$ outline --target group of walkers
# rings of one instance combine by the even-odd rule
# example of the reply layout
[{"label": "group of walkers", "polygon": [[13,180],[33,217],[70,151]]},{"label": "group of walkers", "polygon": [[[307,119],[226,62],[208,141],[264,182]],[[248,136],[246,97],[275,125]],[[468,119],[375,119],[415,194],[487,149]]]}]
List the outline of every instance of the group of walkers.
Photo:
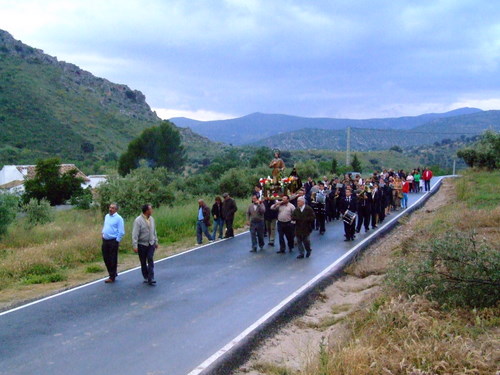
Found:
[{"label": "group of walkers", "polygon": [[[325,176],[316,182],[310,177],[293,195],[281,195],[278,199],[265,195],[261,184],[256,185],[252,197],[252,201],[246,211],[246,216],[251,236],[251,252],[264,249],[265,243],[264,238],[268,237],[268,245],[274,248],[277,231],[279,244],[278,254],[283,254],[287,251],[292,252],[296,245],[299,252],[297,259],[310,258],[312,250],[310,239],[311,233],[316,230],[322,236],[326,231],[326,223],[338,220],[344,221],[344,241],[353,241],[364,226],[365,232],[378,227],[391,212],[408,208],[408,194],[430,190],[430,181],[433,175],[431,170],[417,168],[410,172],[389,170],[374,173],[365,180],[358,174],[329,179]],[[235,201],[227,192],[221,197],[217,196],[211,208],[202,199],[198,200],[198,208],[196,229],[198,245],[202,243],[204,234],[210,243],[220,239],[234,237],[233,221],[238,208]],[[133,250],[139,255],[144,283],[155,286],[153,257],[158,244],[155,222],[152,216],[153,208],[149,203],[142,206],[142,212],[134,221],[132,235]],[[102,233],[102,255],[110,277],[104,283],[114,283],[117,276],[117,265],[119,244],[125,233],[123,220],[118,213],[118,205],[114,203],[109,206],[109,212],[105,217]],[[212,218],[214,225],[210,233]]]}]

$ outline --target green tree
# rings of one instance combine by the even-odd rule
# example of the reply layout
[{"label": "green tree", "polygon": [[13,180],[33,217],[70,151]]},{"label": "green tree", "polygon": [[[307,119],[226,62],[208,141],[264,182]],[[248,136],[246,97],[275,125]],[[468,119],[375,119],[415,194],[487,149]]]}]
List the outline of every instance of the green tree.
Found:
[{"label": "green tree", "polygon": [[70,199],[75,194],[81,194],[83,179],[76,176],[78,172],[75,168],[63,174],[60,171],[60,158],[49,158],[51,159],[40,160],[35,167],[36,174],[34,178],[28,179],[25,183],[25,192],[23,196],[24,203],[28,203],[32,199],[39,201],[43,199],[47,199],[51,205],[59,205]]},{"label": "green tree", "polygon": [[354,154],[351,164],[352,171],[358,172],[362,172],[362,167],[361,163],[358,158],[357,155],[358,154]]},{"label": "green tree", "polygon": [[7,231],[8,226],[14,221],[17,212],[19,200],[17,196],[10,194],[0,194],[0,237],[2,237]]},{"label": "green tree", "polygon": [[120,214],[126,217],[132,217],[139,214],[142,205],[149,203],[156,207],[167,204],[172,204],[174,200],[174,196],[169,186],[172,179],[166,168],[161,167],[154,169],[144,167],[133,170],[130,174],[123,176],[112,176],[105,182],[99,185],[97,189],[98,197],[98,201],[103,212],[107,211],[108,205],[116,201],[120,208]]},{"label": "green tree", "polygon": [[269,148],[265,147],[261,147],[257,149],[256,149],[249,161],[249,165],[251,168],[255,168],[263,164],[265,165],[269,164],[269,162],[271,158],[272,152]]},{"label": "green tree", "polygon": [[131,141],[125,153],[120,156],[118,167],[119,174],[124,176],[134,169],[137,169],[141,164],[141,160],[145,160],[148,166],[152,168],[165,167],[172,171],[177,172],[181,170],[186,160],[185,152],[184,148],[181,144],[181,135],[174,125],[168,121],[162,121],[159,126],[148,128],[143,131],[139,137]]},{"label": "green tree", "polygon": [[500,133],[492,131],[486,131],[477,143],[471,147],[462,149],[457,152],[457,156],[463,159],[468,166],[472,167],[476,166],[480,168],[486,168],[491,170],[500,168]]},{"label": "green tree", "polygon": [[334,156],[332,159],[331,169],[331,173],[333,174],[336,174],[338,169],[338,162]]}]

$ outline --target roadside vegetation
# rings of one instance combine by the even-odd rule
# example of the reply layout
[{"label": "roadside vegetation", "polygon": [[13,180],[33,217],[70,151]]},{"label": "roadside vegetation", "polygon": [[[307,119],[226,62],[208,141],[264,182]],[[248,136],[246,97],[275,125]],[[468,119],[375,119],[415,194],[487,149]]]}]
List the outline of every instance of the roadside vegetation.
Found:
[{"label": "roadside vegetation", "polygon": [[[425,207],[416,213],[418,220],[409,218],[395,234],[379,241],[374,253],[367,253],[346,269],[346,277],[354,277],[360,290],[350,289],[354,294],[362,292],[365,297],[358,304],[338,305],[332,299],[330,311],[310,322],[309,313],[295,321],[278,337],[282,338],[304,328],[303,336],[295,336],[287,340],[305,340],[312,335],[311,329],[323,338],[298,366],[295,357],[272,361],[258,354],[242,373],[274,375],[351,375],[406,374],[416,375],[473,374],[478,375],[497,374],[500,364],[500,196],[497,189],[500,183],[500,171],[491,171],[467,171],[461,178],[451,181],[445,197],[446,201],[434,208]],[[274,338],[262,353],[275,346],[290,345],[288,341],[282,345]],[[395,242],[390,242],[391,238],[400,238]]]}]

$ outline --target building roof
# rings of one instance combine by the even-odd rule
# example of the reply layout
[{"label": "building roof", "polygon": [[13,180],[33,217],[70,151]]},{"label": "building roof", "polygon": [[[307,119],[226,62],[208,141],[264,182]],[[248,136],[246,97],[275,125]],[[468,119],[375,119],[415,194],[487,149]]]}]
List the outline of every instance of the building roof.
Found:
[{"label": "building roof", "polygon": [[[36,165],[20,165],[16,166],[16,167],[19,172],[20,172],[28,179],[34,178],[36,174]],[[73,169],[76,169],[77,171],[76,177],[80,177],[84,179],[85,183],[90,181],[88,177],[82,172],[73,164],[61,164],[60,167],[60,173],[63,174]]]},{"label": "building roof", "polygon": [[10,189],[15,187],[20,186],[24,184],[24,181],[22,180],[15,180],[8,183],[1,185],[0,184],[0,189]]}]

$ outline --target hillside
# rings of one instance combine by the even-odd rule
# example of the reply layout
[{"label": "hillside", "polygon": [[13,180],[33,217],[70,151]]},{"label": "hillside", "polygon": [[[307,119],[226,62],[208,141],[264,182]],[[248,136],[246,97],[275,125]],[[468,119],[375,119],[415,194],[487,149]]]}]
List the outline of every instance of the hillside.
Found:
[{"label": "hillside", "polygon": [[[424,145],[431,145],[446,139],[454,140],[464,136],[472,136],[488,129],[500,130],[500,111],[485,111],[476,113],[452,117],[431,120],[430,122],[408,130],[376,129],[351,128],[351,149],[357,151],[380,150],[388,149],[397,144],[404,149]],[[263,146],[294,150],[317,149],[346,150],[347,134],[346,130],[301,129],[296,131],[289,132],[265,138],[254,143],[257,146]]]},{"label": "hillside", "polygon": [[[60,61],[15,39],[7,32],[0,30],[0,165],[8,163],[31,163],[40,157],[59,156],[68,162],[73,161],[79,164],[90,165],[102,159],[113,159],[127,148],[128,143],[144,129],[157,124],[160,120],[147,104],[145,96],[139,91],[132,89],[125,85],[113,83],[105,79],[97,77],[75,65]],[[181,130],[188,153],[201,147],[206,147],[212,142],[186,129]]]},{"label": "hillside", "polygon": [[419,116],[360,120],[324,118],[308,118],[277,114],[268,114],[256,113],[234,119],[211,121],[200,121],[184,118],[171,118],[172,122],[181,127],[189,127],[196,132],[213,140],[235,145],[249,144],[279,134],[307,128],[317,129],[340,130],[348,127],[359,128],[392,129],[410,129],[435,119],[452,117],[480,112],[482,110],[475,108],[462,108],[450,112],[439,114],[424,114]]}]

